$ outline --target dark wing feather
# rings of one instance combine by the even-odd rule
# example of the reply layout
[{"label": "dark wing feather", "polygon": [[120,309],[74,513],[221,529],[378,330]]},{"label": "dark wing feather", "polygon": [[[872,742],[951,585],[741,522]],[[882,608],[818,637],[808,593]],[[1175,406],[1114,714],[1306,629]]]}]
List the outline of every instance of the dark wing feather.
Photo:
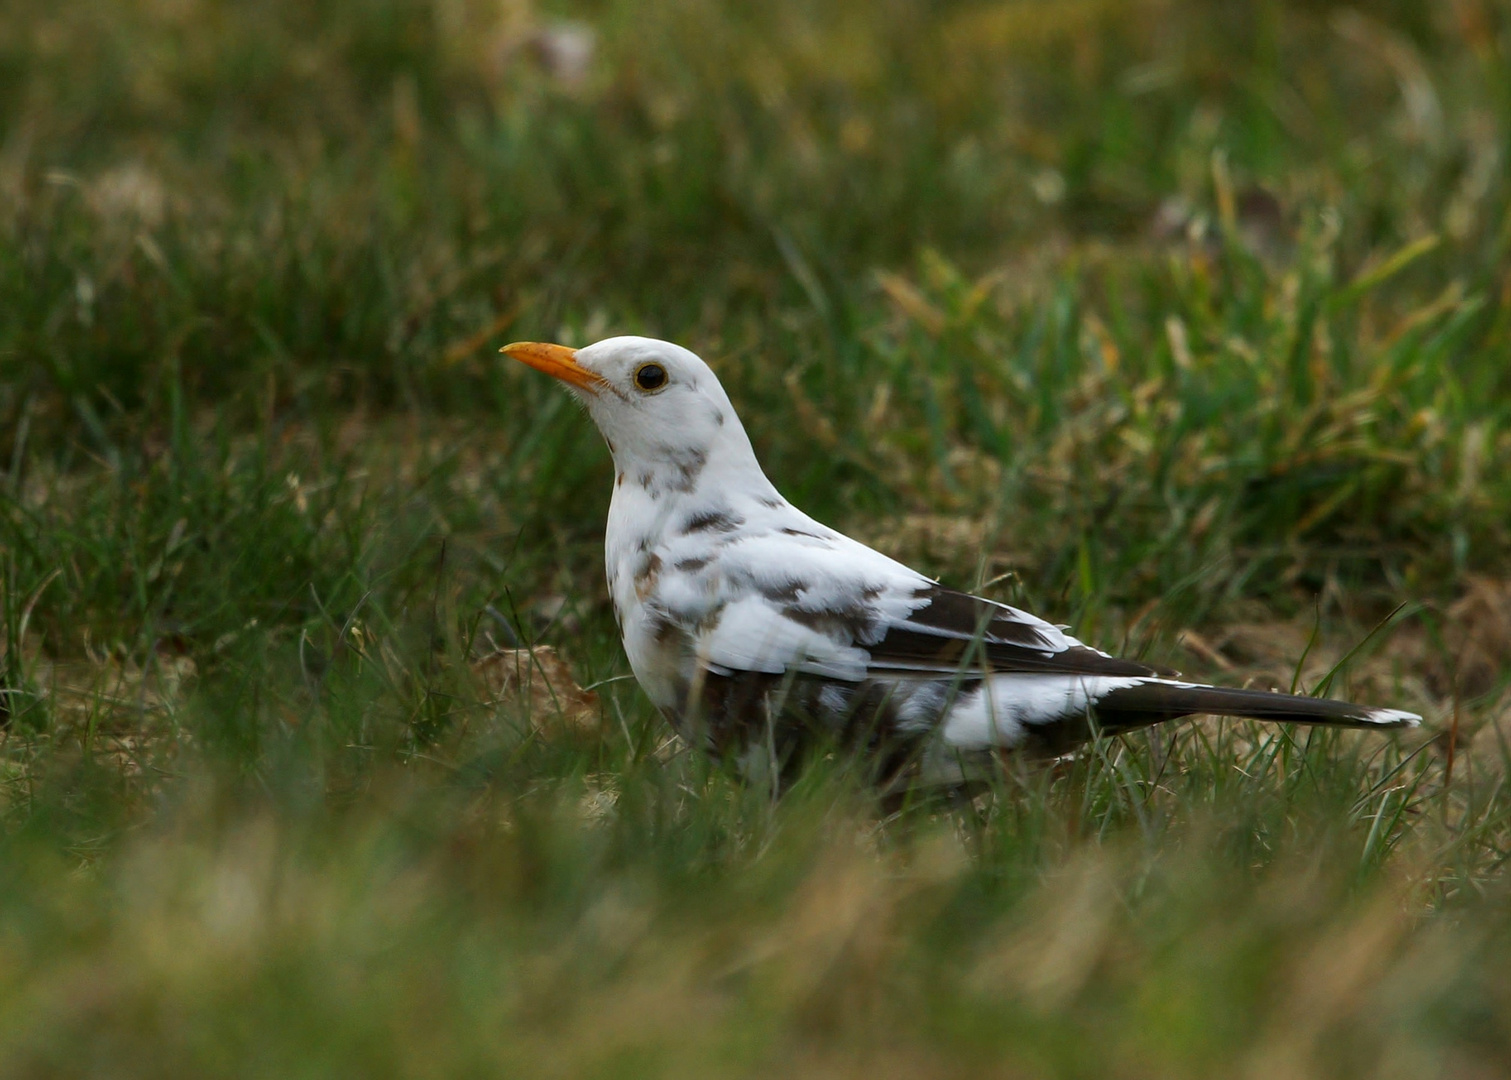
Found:
[{"label": "dark wing feather", "polygon": [[1056,627],[1008,607],[969,594],[935,585],[918,594],[928,602],[906,620],[893,625],[877,643],[867,646],[872,674],[942,674],[991,672],[1104,676],[1167,676],[1173,673],[1135,661],[1111,657],[1061,633]]}]

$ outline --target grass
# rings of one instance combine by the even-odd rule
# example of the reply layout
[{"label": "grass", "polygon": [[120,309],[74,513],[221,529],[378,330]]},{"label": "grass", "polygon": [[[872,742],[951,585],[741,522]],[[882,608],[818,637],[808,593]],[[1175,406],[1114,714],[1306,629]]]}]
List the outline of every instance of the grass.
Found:
[{"label": "grass", "polygon": [[[1511,13],[1500,3],[1149,2],[485,4],[462,0],[232,4],[87,0],[60,8],[9,4],[0,35],[0,1075],[574,1075],[1499,1076],[1511,1058],[1507,676],[1511,647],[1511,198]],[[507,339],[586,341],[614,332],[656,333],[698,348],[718,369],[776,483],[803,508],[954,584],[1032,606],[1095,641],[1222,681],[1316,689],[1425,712],[1424,731],[1397,739],[1205,721],[1100,744],[1054,768],[1015,763],[974,803],[922,793],[886,817],[845,760],[818,760],[778,805],[674,742],[627,675],[602,583],[600,538],[611,474],[599,439],[554,386],[494,354]]]}]

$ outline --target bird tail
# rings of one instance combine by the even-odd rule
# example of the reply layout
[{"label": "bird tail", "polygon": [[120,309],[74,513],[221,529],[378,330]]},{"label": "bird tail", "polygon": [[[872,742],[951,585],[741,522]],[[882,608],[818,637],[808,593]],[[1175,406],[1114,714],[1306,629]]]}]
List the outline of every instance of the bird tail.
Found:
[{"label": "bird tail", "polygon": [[1364,706],[1342,701],[1247,689],[1233,689],[1153,679],[1111,691],[1095,703],[1095,716],[1104,730],[1112,733],[1194,714],[1243,717],[1268,721],[1376,729],[1415,727],[1422,721],[1419,715],[1401,710]]}]

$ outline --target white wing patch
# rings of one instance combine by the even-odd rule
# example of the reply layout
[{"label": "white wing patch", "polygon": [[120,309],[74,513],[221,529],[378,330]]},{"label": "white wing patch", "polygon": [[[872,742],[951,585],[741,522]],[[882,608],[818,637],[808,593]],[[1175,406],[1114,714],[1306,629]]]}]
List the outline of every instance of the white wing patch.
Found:
[{"label": "white wing patch", "polygon": [[[866,677],[868,656],[862,645],[881,639],[888,629],[924,603],[915,594],[930,581],[901,564],[787,510],[788,531],[773,528],[735,533],[712,550],[705,540],[689,538],[671,547],[668,560],[672,568],[659,579],[660,601],[694,632],[699,658],[719,674],[748,671],[770,674],[799,673],[859,682]],[[693,569],[678,572],[679,563]]]},{"label": "white wing patch", "polygon": [[862,649],[837,642],[832,636],[788,619],[761,596],[748,596],[725,604],[717,625],[697,637],[696,648],[700,661],[714,673],[725,675],[746,671],[780,675],[792,671],[855,682],[865,677],[867,656]]}]

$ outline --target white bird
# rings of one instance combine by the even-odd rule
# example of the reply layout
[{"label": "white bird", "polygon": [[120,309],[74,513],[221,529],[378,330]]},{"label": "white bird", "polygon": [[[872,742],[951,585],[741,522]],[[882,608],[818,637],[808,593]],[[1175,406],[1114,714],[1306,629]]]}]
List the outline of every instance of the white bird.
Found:
[{"label": "white bird", "polygon": [[1027,611],[956,591],[812,519],[787,501],[767,479],[724,389],[703,359],[676,344],[639,337],[613,337],[580,349],[522,341],[500,351],[564,382],[585,405],[608,445],[616,473],[605,538],[608,585],[625,652],[640,686],[683,737],[716,753],[740,755],[746,764],[786,766],[810,737],[871,749],[881,776],[957,780],[969,761],[1003,749],[1060,753],[1089,738],[1093,730],[1114,733],[1193,714],[1242,716],[1266,720],[1376,728],[1415,726],[1421,717],[1405,711],[1258,690],[1221,688],[1176,680],[1171,673],[1096,650]]}]

